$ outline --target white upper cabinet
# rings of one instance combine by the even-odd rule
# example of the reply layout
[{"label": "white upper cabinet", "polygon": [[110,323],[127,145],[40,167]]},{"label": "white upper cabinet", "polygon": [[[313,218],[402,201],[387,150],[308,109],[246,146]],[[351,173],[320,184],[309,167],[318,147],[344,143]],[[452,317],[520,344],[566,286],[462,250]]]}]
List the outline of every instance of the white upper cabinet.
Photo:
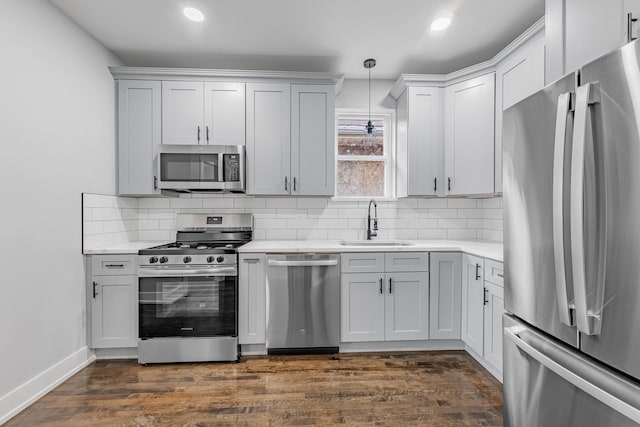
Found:
[{"label": "white upper cabinet", "polygon": [[445,195],[460,195],[489,194],[494,192],[494,100],[495,94],[494,87],[495,73],[490,73],[446,87],[445,91]]},{"label": "white upper cabinet", "polygon": [[335,91],[333,86],[327,85],[291,85],[291,175],[292,181],[291,194],[298,195],[319,195],[330,196],[334,194],[335,170],[335,121],[334,117]]},{"label": "white upper cabinet", "polygon": [[290,176],[290,85],[274,83],[252,83],[247,85],[247,121],[246,126],[247,148],[247,194],[286,195],[290,194],[292,184]]},{"label": "white upper cabinet", "polygon": [[217,82],[204,82],[204,140],[207,144],[216,145],[245,145],[245,83]]},{"label": "white upper cabinet", "polygon": [[544,30],[541,29],[525,43],[505,57],[496,67],[496,83],[495,146],[495,193],[502,193],[502,119],[503,111],[520,101],[536,92],[544,87],[545,49]]},{"label": "white upper cabinet", "polygon": [[203,95],[204,87],[202,82],[163,81],[162,84],[162,144],[198,144],[203,143],[204,121],[204,108]]},{"label": "white upper cabinet", "polygon": [[161,84],[157,81],[122,80],[118,82],[118,195],[155,195],[160,193],[157,187],[157,180],[155,174],[155,164],[156,148],[161,142]]},{"label": "white upper cabinet", "polygon": [[245,145],[245,83],[215,82],[165,81],[162,84],[162,144],[176,144]]},{"label": "white upper cabinet", "polygon": [[334,85],[296,85],[272,83],[247,84],[247,193],[259,195],[290,195],[329,196],[334,194],[335,136],[334,101]]},{"label": "white upper cabinet", "polygon": [[442,137],[442,115],[441,88],[433,87],[409,86],[397,99],[397,197],[420,196],[434,196],[443,188],[440,175],[442,159],[441,155]]},{"label": "white upper cabinet", "polygon": [[[634,18],[640,18],[640,0],[546,0],[546,43],[547,47],[546,58],[546,83],[551,83],[559,78],[606,53],[623,45],[629,40],[627,15],[631,12]],[[631,32],[633,37],[638,37],[640,26],[640,21],[632,24]]]}]

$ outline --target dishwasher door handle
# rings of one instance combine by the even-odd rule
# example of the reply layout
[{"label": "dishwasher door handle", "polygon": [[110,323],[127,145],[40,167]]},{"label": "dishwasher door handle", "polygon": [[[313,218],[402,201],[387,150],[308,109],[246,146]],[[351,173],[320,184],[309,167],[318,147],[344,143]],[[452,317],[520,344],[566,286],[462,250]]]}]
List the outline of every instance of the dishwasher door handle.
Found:
[{"label": "dishwasher door handle", "polygon": [[329,260],[304,260],[300,261],[272,260],[267,261],[268,266],[285,267],[303,267],[326,266],[334,266],[338,265],[338,259],[331,259]]}]

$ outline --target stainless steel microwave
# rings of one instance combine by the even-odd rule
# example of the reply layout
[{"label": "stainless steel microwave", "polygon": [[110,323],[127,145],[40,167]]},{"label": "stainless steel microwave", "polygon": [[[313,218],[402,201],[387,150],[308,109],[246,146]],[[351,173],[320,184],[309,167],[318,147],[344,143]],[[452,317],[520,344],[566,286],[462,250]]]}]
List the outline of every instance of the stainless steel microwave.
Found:
[{"label": "stainless steel microwave", "polygon": [[191,191],[212,191],[245,192],[245,147],[241,145],[160,145],[158,153],[158,188],[162,190]]}]

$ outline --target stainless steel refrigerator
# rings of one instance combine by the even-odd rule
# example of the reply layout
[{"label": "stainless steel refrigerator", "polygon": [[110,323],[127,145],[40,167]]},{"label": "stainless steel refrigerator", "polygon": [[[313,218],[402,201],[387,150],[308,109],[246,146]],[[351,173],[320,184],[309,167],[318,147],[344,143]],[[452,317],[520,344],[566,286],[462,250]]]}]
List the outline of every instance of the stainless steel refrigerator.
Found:
[{"label": "stainless steel refrigerator", "polygon": [[506,110],[503,117],[505,307],[508,313],[504,318],[504,425],[517,427],[554,426],[640,426],[640,44],[635,41],[588,64]]}]

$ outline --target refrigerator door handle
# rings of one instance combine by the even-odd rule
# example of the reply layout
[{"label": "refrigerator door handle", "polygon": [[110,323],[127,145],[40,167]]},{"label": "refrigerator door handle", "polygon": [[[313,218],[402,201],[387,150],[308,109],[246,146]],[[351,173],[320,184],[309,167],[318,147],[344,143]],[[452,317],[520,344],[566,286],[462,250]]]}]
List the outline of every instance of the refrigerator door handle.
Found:
[{"label": "refrigerator door handle", "polygon": [[[628,397],[631,401],[637,401],[638,390],[631,386],[592,366],[586,366],[588,362],[578,359],[572,359],[576,369],[572,370],[559,363],[543,349],[549,349],[551,344],[544,342],[538,347],[544,350],[539,350],[520,337],[529,330],[523,326],[517,325],[504,328],[504,337],[513,342],[519,349],[574,386],[637,423],[640,423],[640,409],[620,398],[620,395]],[[591,372],[590,379],[583,376],[573,371]],[[572,355],[565,355],[561,359],[568,360]],[[535,342],[537,340],[534,334],[530,340]],[[561,348],[558,352],[562,353]]]},{"label": "refrigerator door handle", "polygon": [[[573,278],[577,327],[579,331],[588,335],[598,335],[600,331],[600,320],[598,315],[588,310],[587,278],[586,272],[585,249],[584,216],[585,212],[584,207],[586,146],[589,129],[589,106],[600,101],[600,94],[599,87],[591,82],[577,88],[576,97],[576,105],[574,117],[574,127],[571,162],[570,226],[571,240],[571,261]],[[596,284],[603,289],[603,283]]]},{"label": "refrigerator door handle", "polygon": [[560,95],[558,99],[555,134],[553,168],[553,197],[552,201],[553,219],[553,229],[554,252],[556,279],[556,289],[560,320],[564,325],[574,326],[572,319],[568,296],[565,263],[570,259],[564,241],[565,228],[564,221],[565,194],[564,190],[565,160],[565,152],[567,136],[568,118],[571,108],[572,93],[568,92]]}]

